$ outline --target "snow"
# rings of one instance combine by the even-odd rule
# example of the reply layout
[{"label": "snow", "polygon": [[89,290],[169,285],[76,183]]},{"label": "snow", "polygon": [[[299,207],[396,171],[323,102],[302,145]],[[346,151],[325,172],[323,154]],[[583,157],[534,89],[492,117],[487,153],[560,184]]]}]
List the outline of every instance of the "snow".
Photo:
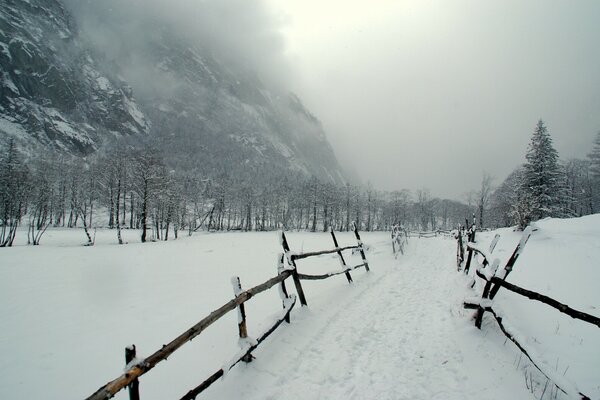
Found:
[{"label": "snow", "polygon": [[8,119],[6,119],[11,117],[5,116],[0,116],[0,131],[4,134],[18,138],[27,138],[28,134],[22,126],[21,124],[15,122]]},{"label": "snow", "polygon": [[46,112],[51,119],[51,122],[54,128],[58,131],[64,136],[78,141],[84,144],[93,144],[93,140],[89,138],[85,132],[69,123],[67,121],[64,117],[58,110],[51,108],[47,108]]},{"label": "snow", "polygon": [[3,86],[7,88],[15,94],[20,96],[20,92],[19,90],[10,77],[7,72],[2,72],[2,82]]},{"label": "snow", "polygon": [[96,78],[96,82],[99,89],[103,91],[107,91],[107,92],[112,90],[112,86],[109,80],[105,77],[101,76],[97,76]]},{"label": "snow", "polygon": [[[600,276],[599,264],[600,254],[600,213],[580,218],[566,219],[548,219],[537,222],[528,242],[524,247],[507,281],[522,287],[551,297],[578,310],[600,317],[600,292],[597,287]],[[600,330],[595,326],[569,317],[542,303],[531,301],[501,288],[493,302],[505,311],[505,321],[527,338],[527,346],[539,356],[541,362],[550,370],[557,372],[583,393],[593,398],[600,398]],[[494,255],[501,258],[501,266],[505,265],[517,245],[527,235],[507,229],[500,229],[501,236]],[[477,233],[479,244],[488,242],[495,232]],[[484,320],[484,329],[490,329],[494,323],[490,318],[487,328]]]},{"label": "snow", "polygon": [[143,128],[147,128],[148,124],[143,113],[135,102],[127,97],[128,96],[123,95],[123,103],[127,110],[129,114],[139,126]]},{"label": "snow", "polygon": [[[473,327],[472,311],[461,308],[464,298],[482,293],[468,288],[468,277],[455,271],[455,240],[445,237],[410,239],[401,258],[394,259],[388,232],[362,234],[371,271],[355,270],[352,285],[342,275],[323,281],[302,281],[309,307],[296,306],[291,314],[291,324],[284,323],[252,353],[256,358],[251,364],[239,363],[198,398],[208,399],[478,399],[535,398],[524,385],[524,374],[531,370],[486,313],[483,330]],[[152,353],[232,298],[231,276],[239,276],[246,289],[276,275],[282,269],[278,233],[201,233],[169,242],[139,243],[138,231],[122,230],[127,245],[116,245],[116,231],[98,230],[94,247],[82,247],[86,239],[80,230],[50,229],[39,246],[26,246],[24,232],[20,232],[16,247],[0,250],[0,315],[3,321],[0,342],[0,398],[84,398],[123,372],[125,347],[135,343],[139,359]],[[597,266],[592,261],[600,256],[600,215],[589,219],[540,222],[508,280],[559,299],[576,308],[598,315]],[[536,355],[593,399],[600,396],[597,377],[600,367],[598,328],[570,319],[544,306],[538,311],[534,302],[521,300],[500,289],[493,304],[503,308],[507,325],[516,328]],[[232,311],[139,380],[143,399],[179,398],[240,353],[236,313]],[[276,287],[245,303],[249,337],[256,338],[282,316],[282,299],[288,307],[294,298],[286,299]],[[332,248],[330,233],[286,232],[292,252],[315,251]],[[336,269],[337,253],[297,261],[299,272],[310,274]],[[505,264],[521,234],[503,229],[495,253]],[[340,247],[357,244],[352,232],[336,233]],[[496,232],[478,233],[477,241],[484,246]],[[360,254],[344,253],[349,265],[361,263]],[[127,391],[121,391],[115,398],[127,399]],[[288,293],[294,292],[294,285],[287,281]]]}]

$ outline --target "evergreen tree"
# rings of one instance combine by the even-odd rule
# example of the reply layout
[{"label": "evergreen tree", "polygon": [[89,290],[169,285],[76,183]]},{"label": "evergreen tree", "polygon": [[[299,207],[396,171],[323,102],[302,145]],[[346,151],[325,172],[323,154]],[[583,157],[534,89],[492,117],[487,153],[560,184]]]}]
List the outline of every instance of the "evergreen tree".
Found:
[{"label": "evergreen tree", "polygon": [[531,139],[524,167],[522,186],[523,193],[522,197],[528,204],[529,215],[525,216],[523,222],[539,219],[550,216],[560,216],[563,203],[564,173],[559,163],[558,152],[553,148],[551,136],[540,118]]},{"label": "evergreen tree", "polygon": [[598,212],[600,209],[600,130],[596,136],[591,153],[588,155],[590,162],[590,183],[591,181],[590,189],[591,191],[590,196],[592,199],[591,209],[592,207],[591,213]]}]

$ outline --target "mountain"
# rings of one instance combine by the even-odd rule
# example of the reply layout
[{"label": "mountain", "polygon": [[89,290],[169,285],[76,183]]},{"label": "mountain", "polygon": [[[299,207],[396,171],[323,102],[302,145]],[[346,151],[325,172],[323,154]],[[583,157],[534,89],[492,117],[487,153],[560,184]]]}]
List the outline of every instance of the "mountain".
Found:
[{"label": "mountain", "polygon": [[63,5],[56,1],[0,0],[0,129],[3,141],[11,137],[24,148],[49,148],[73,154],[85,155],[97,150],[108,137],[148,133],[150,125],[133,97],[131,88],[124,81],[112,78],[101,72],[98,62],[78,37],[76,24]]},{"label": "mountain", "polygon": [[[49,148],[75,155],[89,155],[106,144],[125,140],[129,143],[148,142],[162,151],[172,168],[195,171],[212,176],[283,171],[294,171],[339,183],[345,179],[319,121],[303,105],[299,98],[282,87],[265,83],[254,69],[221,56],[198,37],[191,39],[167,24],[159,24],[156,20],[128,15],[119,15],[102,2],[84,2],[69,4],[56,0],[0,0],[0,129],[3,141],[12,136],[24,148]],[[138,34],[133,34],[123,27],[136,26]]]}]

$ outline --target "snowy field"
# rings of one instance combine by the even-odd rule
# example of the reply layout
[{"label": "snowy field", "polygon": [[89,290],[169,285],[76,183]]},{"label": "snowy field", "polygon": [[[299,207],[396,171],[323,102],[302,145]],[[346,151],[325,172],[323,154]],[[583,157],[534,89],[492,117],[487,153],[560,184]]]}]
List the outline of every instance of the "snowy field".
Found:
[{"label": "snowy field", "polygon": [[[551,219],[535,222],[536,229],[507,280],[521,287],[541,293],[583,312],[600,317],[600,214],[565,220]],[[549,367],[576,384],[580,391],[594,399],[600,399],[600,329],[594,325],[571,318],[545,305],[501,289],[496,297],[494,306],[505,313],[505,321],[528,338],[526,345]],[[477,234],[479,243],[489,243],[496,232],[502,236],[492,256],[500,258],[501,266],[505,265],[522,234],[509,229]],[[492,318],[484,319],[483,330],[488,329],[497,323]],[[482,294],[478,288],[477,295]]]},{"label": "snowy field", "polygon": [[[485,318],[482,332],[473,327],[472,311],[462,309],[463,298],[473,295],[468,278],[455,271],[455,241],[447,238],[411,239],[404,255],[394,259],[388,233],[362,233],[371,267],[369,274],[362,269],[353,273],[354,283],[350,286],[343,275],[324,281],[302,282],[309,306],[292,310],[291,324],[284,324],[252,354],[257,358],[251,364],[240,364],[198,398],[213,399],[539,399],[526,387],[525,377],[531,369],[511,342],[507,343],[492,319]],[[135,343],[140,356],[149,355],[234,296],[229,278],[238,274],[245,289],[276,275],[276,255],[281,251],[276,233],[202,233],[172,241],[140,244],[137,232],[123,231],[128,245],[118,246],[115,231],[98,231],[96,247],[81,247],[84,237],[80,230],[58,230],[47,231],[40,246],[25,246],[22,239],[15,248],[0,249],[0,399],[83,399],[124,370],[124,346]],[[597,289],[600,253],[600,215],[564,221],[554,220],[540,222],[508,281],[536,290],[593,315],[600,315],[600,294]],[[532,339],[527,343],[591,398],[600,398],[600,329],[500,291],[496,301],[506,313],[508,322]],[[231,312],[140,379],[141,399],[177,399],[217,370],[237,352],[237,313]],[[263,332],[282,308],[277,290],[271,289],[246,303],[250,337]],[[291,250],[298,252],[332,248],[328,233],[288,233]],[[299,262],[299,270],[307,274],[340,269],[336,254]],[[495,255],[507,259],[520,235],[503,229]],[[338,233],[340,246],[356,244],[352,233]],[[360,264],[360,256],[347,256],[347,264]],[[481,243],[491,240],[493,232],[480,234]],[[126,390],[115,397],[126,400]]]}]

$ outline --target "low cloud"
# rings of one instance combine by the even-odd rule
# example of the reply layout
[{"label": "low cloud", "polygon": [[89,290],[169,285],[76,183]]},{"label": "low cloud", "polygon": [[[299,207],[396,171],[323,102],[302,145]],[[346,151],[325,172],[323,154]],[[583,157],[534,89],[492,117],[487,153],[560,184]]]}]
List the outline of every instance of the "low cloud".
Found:
[{"label": "low cloud", "polygon": [[[288,79],[290,70],[283,56],[284,40],[280,33],[281,23],[261,1],[228,0],[64,0],[75,19],[84,38],[93,44],[94,49],[123,70],[126,79],[133,81],[134,87],[136,79],[150,86],[156,83],[150,78],[154,72],[154,65],[147,65],[160,49],[155,48],[157,43],[167,43],[171,40],[176,40],[178,45],[185,44],[203,49],[234,71],[253,72],[266,84],[281,85]],[[169,80],[169,76],[162,76],[161,80]],[[169,82],[168,86],[172,87],[177,82]]]}]

